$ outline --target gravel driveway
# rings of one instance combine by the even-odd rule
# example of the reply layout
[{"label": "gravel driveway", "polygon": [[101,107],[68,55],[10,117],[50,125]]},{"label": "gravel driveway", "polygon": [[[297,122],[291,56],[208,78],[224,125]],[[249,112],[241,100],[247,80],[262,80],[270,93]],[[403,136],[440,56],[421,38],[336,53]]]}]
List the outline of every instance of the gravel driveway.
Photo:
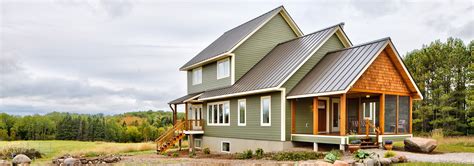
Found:
[{"label": "gravel driveway", "polygon": [[[414,161],[423,162],[450,162],[459,163],[474,164],[474,153],[452,153],[432,154],[428,154],[416,153],[401,151],[394,151],[398,154],[401,154],[406,156],[410,162]],[[386,151],[387,150],[375,149],[367,149],[366,151],[370,152],[374,152],[380,155],[381,157]]]}]

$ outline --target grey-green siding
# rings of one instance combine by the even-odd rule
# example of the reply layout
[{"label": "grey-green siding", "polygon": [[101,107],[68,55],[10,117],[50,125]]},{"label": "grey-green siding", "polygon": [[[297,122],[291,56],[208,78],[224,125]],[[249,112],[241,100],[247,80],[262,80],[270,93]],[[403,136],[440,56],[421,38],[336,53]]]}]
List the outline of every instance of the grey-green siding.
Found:
[{"label": "grey-green siding", "polygon": [[[242,97],[218,100],[213,101],[209,101],[203,105],[204,109],[203,115],[206,122],[204,136],[216,137],[231,138],[249,139],[258,140],[270,140],[281,141],[281,104],[281,92],[274,92],[272,93],[261,94]],[[217,102],[220,101],[230,101],[230,126],[207,126],[207,110],[208,108],[207,103]],[[260,126],[260,96],[271,96],[271,126]],[[247,111],[246,109],[247,117],[246,126],[237,126],[237,118],[238,114],[237,109],[237,99],[246,99]]]},{"label": "grey-green siding", "polygon": [[201,84],[193,85],[192,82],[192,70],[189,70],[187,73],[188,94],[193,93],[200,92],[213,89],[229,86],[231,85],[231,78],[230,76],[225,78],[217,79],[217,61],[212,63],[202,66],[202,82]]},{"label": "grey-green siding", "polygon": [[312,129],[313,123],[312,102],[312,98],[302,98],[304,99],[299,99],[296,103],[296,110],[295,114],[296,118],[295,125],[296,131],[294,131],[298,134],[311,134],[313,133]]},{"label": "grey-green siding", "polygon": [[334,33],[334,35],[330,37],[326,43],[324,43],[316,53],[299,69],[298,69],[296,73],[291,76],[289,80],[288,80],[284,83],[283,87],[287,88],[286,89],[287,94],[295,87],[297,83],[301,81],[304,76],[323,58],[328,52],[344,48],[344,46],[338,37]]},{"label": "grey-green siding", "polygon": [[284,19],[280,13],[274,17],[266,24],[260,29],[250,37],[237,48],[233,52],[236,58],[235,65],[236,65],[235,72],[235,80],[239,79],[248,71],[270,51],[279,43],[295,38],[297,36]]}]

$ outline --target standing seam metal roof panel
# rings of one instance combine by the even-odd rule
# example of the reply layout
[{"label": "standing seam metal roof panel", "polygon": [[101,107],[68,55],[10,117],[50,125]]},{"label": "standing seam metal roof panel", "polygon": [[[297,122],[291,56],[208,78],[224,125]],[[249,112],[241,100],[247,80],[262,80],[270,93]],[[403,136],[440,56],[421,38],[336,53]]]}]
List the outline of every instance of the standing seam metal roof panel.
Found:
[{"label": "standing seam metal roof panel", "polygon": [[199,98],[206,98],[230,94],[277,87],[310,56],[313,51],[321,45],[327,39],[332,35],[341,24],[338,24],[310,34],[287,41],[279,44],[274,48],[261,60],[245,74],[232,86],[225,88],[214,90],[204,92],[204,94]]},{"label": "standing seam metal roof panel", "polygon": [[384,48],[389,41],[389,37],[364,44],[348,48],[330,52],[301,80],[289,94],[288,96],[296,96],[340,91],[346,89],[362,71],[365,66],[369,65],[370,60],[374,58],[380,50]]},{"label": "standing seam metal roof panel", "polygon": [[241,41],[260,26],[267,20],[274,15],[282,10],[284,8],[281,6],[274,9],[253,19],[234,28],[226,32],[208,46],[179,69],[182,69],[188,67],[192,65],[217,56],[229,51]]}]

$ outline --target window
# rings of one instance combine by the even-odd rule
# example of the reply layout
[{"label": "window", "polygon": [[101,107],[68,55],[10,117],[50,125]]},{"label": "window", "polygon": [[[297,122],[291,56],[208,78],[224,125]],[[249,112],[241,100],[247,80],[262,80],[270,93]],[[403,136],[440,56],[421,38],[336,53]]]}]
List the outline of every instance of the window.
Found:
[{"label": "window", "polygon": [[409,103],[410,97],[406,96],[399,96],[399,104],[398,109],[399,107],[398,123],[397,127],[398,133],[409,133],[409,126],[410,108]]},{"label": "window", "polygon": [[202,82],[202,67],[198,67],[200,68],[193,69],[192,73],[192,77],[193,85],[201,84]]},{"label": "window", "polygon": [[194,144],[196,148],[201,148],[202,140],[200,139],[195,139],[194,142],[196,144]]},{"label": "window", "polygon": [[210,103],[208,105],[208,115],[207,122],[208,120],[208,125],[213,126],[211,125],[218,126],[229,126],[230,118],[230,110],[229,101],[222,101],[224,102],[220,102]]},{"label": "window", "polygon": [[376,106],[376,102],[364,102],[363,105],[363,115],[364,119],[367,119],[372,120],[373,118],[373,112],[375,112]]},{"label": "window", "polygon": [[387,133],[392,133],[392,134],[396,132],[396,123],[397,105],[397,96],[395,95],[385,95],[385,111],[384,115],[385,117],[384,132]]},{"label": "window", "polygon": [[239,100],[238,101],[238,126],[246,126],[246,99],[241,99]]},{"label": "window", "polygon": [[224,141],[222,141],[221,144],[221,152],[225,152],[230,153],[230,142]]},{"label": "window", "polygon": [[271,97],[269,96],[263,96],[265,97],[261,97],[261,126],[271,126]]},{"label": "window", "polygon": [[230,62],[229,58],[228,58],[221,60],[217,62],[217,79],[225,78],[230,76]]}]

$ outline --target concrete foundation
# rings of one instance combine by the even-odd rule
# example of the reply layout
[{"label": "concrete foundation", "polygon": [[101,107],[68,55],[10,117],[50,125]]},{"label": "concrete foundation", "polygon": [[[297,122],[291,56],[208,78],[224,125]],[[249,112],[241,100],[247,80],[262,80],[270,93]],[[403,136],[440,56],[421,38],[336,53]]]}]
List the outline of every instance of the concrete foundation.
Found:
[{"label": "concrete foundation", "polygon": [[209,148],[211,152],[220,152],[225,153],[227,152],[222,152],[222,142],[229,142],[230,144],[230,153],[242,152],[245,150],[249,150],[249,149],[254,151],[258,148],[260,148],[264,150],[264,152],[275,152],[287,150],[293,147],[293,145],[291,141],[275,141],[257,140],[243,139],[231,138],[227,138],[213,137],[203,136],[202,139],[202,148]]}]

